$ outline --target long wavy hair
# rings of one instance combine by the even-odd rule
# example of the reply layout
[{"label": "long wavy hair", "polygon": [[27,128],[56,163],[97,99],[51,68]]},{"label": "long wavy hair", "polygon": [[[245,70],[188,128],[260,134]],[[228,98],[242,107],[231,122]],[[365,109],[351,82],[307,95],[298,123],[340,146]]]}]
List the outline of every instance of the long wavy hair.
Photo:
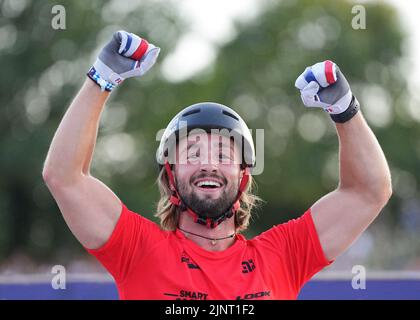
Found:
[{"label": "long wavy hair", "polygon": [[[156,181],[160,192],[160,199],[157,204],[157,210],[155,216],[159,218],[161,226],[164,230],[174,231],[178,226],[180,213],[180,209],[169,201],[172,192],[169,186],[169,180],[165,169],[163,166]],[[250,174],[247,186],[240,198],[240,207],[235,216],[235,228],[238,233],[246,230],[249,225],[252,211],[258,207],[262,199],[252,192],[258,187]]]}]

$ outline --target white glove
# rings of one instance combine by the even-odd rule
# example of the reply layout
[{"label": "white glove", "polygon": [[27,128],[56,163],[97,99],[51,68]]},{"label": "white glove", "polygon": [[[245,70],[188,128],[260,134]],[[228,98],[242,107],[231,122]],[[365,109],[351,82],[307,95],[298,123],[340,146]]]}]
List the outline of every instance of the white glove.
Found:
[{"label": "white glove", "polygon": [[109,43],[103,48],[93,66],[89,71],[87,75],[100,86],[102,90],[110,91],[127,78],[134,77],[141,77],[155,64],[161,48],[156,47],[152,44],[134,34],[123,31],[117,31],[113,36]]},{"label": "white glove", "polygon": [[341,72],[336,64],[329,60],[326,61],[317,63],[312,66],[306,68],[304,72],[296,79],[295,86],[300,90],[302,101],[306,107],[320,107],[330,114],[334,115],[342,113],[347,110],[354,98],[347,80]]}]

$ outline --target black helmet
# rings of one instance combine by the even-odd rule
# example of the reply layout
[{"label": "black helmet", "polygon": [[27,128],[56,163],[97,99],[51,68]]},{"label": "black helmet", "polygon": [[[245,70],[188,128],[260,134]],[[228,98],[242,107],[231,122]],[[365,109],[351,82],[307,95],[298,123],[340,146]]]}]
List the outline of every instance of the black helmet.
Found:
[{"label": "black helmet", "polygon": [[[162,137],[156,156],[160,170],[165,167],[169,182],[173,189],[172,194],[169,200],[173,204],[188,212],[193,217],[195,222],[211,228],[215,227],[225,220],[233,216],[240,209],[240,198],[247,186],[249,179],[248,167],[255,167],[255,149],[251,133],[246,124],[238,114],[228,107],[221,104],[209,102],[205,102],[192,105],[184,109],[173,118],[167,127]],[[195,129],[201,129],[211,134],[213,129],[228,129],[217,132],[220,134],[225,134],[233,137],[235,142],[241,141],[242,151],[242,156],[241,163],[244,173],[240,183],[236,198],[227,211],[208,215],[195,212],[185,204],[176,187],[174,177],[168,160],[170,147],[172,143],[177,143],[180,133],[186,126],[186,134]]]},{"label": "black helmet", "polygon": [[243,119],[232,109],[224,105],[211,102],[205,102],[192,105],[179,112],[170,122],[163,134],[156,156],[157,161],[161,170],[168,156],[169,145],[173,139],[171,141],[170,136],[175,137],[178,142],[179,131],[186,127],[188,132],[194,129],[201,129],[209,133],[214,129],[227,129],[231,137],[239,138],[242,143],[242,158],[241,164],[245,167],[255,167],[255,151],[253,139],[250,131]]}]

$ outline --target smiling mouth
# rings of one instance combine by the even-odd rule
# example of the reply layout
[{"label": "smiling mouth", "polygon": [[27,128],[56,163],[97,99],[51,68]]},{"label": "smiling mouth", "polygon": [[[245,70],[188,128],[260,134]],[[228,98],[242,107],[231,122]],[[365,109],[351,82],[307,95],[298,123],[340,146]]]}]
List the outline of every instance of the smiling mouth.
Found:
[{"label": "smiling mouth", "polygon": [[193,184],[195,187],[201,190],[206,191],[215,191],[221,189],[224,185],[223,183],[214,179],[200,179],[193,183]]}]

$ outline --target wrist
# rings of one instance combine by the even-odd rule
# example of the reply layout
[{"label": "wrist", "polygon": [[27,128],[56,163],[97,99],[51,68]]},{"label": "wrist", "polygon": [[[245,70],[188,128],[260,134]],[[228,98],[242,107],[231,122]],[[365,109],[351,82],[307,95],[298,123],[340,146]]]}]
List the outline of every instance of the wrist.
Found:
[{"label": "wrist", "polygon": [[360,108],[360,105],[356,97],[353,95],[350,103],[348,107],[344,112],[337,114],[330,114],[331,119],[335,122],[338,123],[344,123],[348,121],[355,116],[358,112]]},{"label": "wrist", "polygon": [[93,65],[87,73],[88,78],[89,78],[97,85],[101,88],[101,91],[105,91],[110,92],[116,87],[116,84],[113,83],[105,80],[98,72],[95,68]]},{"label": "wrist", "polygon": [[108,96],[111,92],[109,91],[102,91],[99,85],[88,76],[86,76],[84,86],[93,94]]}]

